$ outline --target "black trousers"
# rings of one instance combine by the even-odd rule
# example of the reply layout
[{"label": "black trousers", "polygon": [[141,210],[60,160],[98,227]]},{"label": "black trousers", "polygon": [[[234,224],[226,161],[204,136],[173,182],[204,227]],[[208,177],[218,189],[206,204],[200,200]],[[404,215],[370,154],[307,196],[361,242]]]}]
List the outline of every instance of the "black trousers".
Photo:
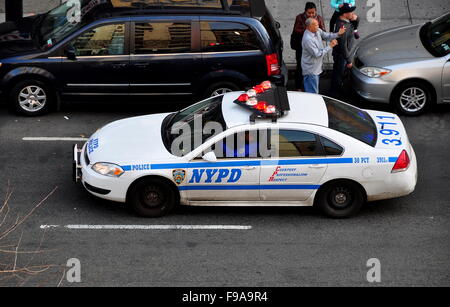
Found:
[{"label": "black trousers", "polygon": [[347,63],[346,59],[342,56],[338,55],[334,55],[333,58],[334,62],[333,66],[333,70],[331,83],[330,96],[336,98],[340,98],[344,84],[344,79],[345,73],[347,69]]},{"label": "black trousers", "polygon": [[304,85],[303,78],[301,61],[302,57],[302,47],[301,47],[297,50],[296,51],[296,57],[297,67],[296,71],[295,78],[296,89],[299,89],[304,90]]},{"label": "black trousers", "polygon": [[[335,29],[335,25],[337,20],[340,16],[340,13],[336,11],[335,11],[330,21],[330,32],[338,32],[339,30],[340,29]],[[351,22],[355,30],[357,30],[358,29],[360,20],[358,16],[357,20]]]}]

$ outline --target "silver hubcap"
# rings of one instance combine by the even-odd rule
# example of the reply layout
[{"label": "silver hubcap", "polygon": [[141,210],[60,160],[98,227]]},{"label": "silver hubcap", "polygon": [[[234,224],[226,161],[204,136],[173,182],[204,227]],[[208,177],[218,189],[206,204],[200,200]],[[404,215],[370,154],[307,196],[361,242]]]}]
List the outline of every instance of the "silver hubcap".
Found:
[{"label": "silver hubcap", "polygon": [[406,89],[401,95],[400,98],[400,102],[401,106],[405,111],[412,112],[416,112],[421,110],[424,108],[427,101],[427,97],[425,92],[422,89],[415,87]]},{"label": "silver hubcap", "polygon": [[212,93],[211,97],[213,97],[223,95],[227,93],[234,91],[228,88],[220,88],[216,90]]},{"label": "silver hubcap", "polygon": [[33,86],[28,86],[21,90],[19,96],[19,103],[21,108],[27,111],[32,112],[36,112],[42,109],[45,105],[47,98],[45,91],[41,87],[32,85]]}]

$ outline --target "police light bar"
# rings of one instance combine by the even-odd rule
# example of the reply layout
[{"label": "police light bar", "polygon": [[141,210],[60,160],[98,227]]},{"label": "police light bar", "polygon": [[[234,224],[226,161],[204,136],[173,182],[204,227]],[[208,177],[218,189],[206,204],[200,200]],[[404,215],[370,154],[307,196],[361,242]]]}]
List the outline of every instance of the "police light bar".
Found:
[{"label": "police light bar", "polygon": [[252,115],[249,120],[254,123],[256,119],[271,119],[275,122],[279,118],[285,115],[290,109],[286,87],[278,87],[269,81],[265,81],[260,84],[255,86],[244,94],[240,95],[238,99],[233,102],[252,111]]}]

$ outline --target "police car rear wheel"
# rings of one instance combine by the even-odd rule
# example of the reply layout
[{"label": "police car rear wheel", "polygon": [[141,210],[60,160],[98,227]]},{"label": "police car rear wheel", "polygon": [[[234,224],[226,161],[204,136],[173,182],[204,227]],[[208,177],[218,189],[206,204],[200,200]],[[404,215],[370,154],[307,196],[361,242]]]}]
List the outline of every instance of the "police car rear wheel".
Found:
[{"label": "police car rear wheel", "polygon": [[132,187],[129,196],[129,202],[134,211],[139,215],[145,217],[160,217],[169,214],[175,206],[176,202],[176,198],[169,185],[162,181],[151,179],[147,179],[139,182]]},{"label": "police car rear wheel", "polygon": [[324,187],[319,193],[317,198],[316,204],[321,211],[326,215],[333,218],[347,218],[352,216],[359,212],[364,202],[364,197],[360,187],[354,183],[345,181],[336,182]]}]

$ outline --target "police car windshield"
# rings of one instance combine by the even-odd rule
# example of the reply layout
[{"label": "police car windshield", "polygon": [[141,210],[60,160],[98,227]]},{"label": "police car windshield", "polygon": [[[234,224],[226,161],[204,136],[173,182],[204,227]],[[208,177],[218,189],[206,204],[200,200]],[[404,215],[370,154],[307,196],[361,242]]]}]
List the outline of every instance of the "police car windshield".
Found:
[{"label": "police car windshield", "polygon": [[367,112],[344,103],[337,101],[327,97],[324,97],[328,112],[329,118],[329,128],[338,131],[354,138],[373,147],[376,146],[378,134],[377,133],[377,128],[372,118]]},{"label": "police car windshield", "polygon": [[226,130],[226,124],[222,112],[222,104],[223,96],[216,96],[202,101],[176,113],[169,115],[163,123],[162,134],[164,143],[168,151],[177,156],[184,156],[201,145],[208,139],[216,134]]}]

